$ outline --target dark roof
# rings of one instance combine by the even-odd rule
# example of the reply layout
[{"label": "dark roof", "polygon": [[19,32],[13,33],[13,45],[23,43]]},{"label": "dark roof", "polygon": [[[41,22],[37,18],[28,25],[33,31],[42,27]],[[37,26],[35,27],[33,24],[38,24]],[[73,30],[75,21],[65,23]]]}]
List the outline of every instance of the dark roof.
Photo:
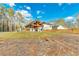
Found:
[{"label": "dark roof", "polygon": [[26,25],[25,27],[29,27],[33,25],[34,23],[39,22],[42,24],[44,23],[40,22],[42,21],[37,20],[33,21]]}]

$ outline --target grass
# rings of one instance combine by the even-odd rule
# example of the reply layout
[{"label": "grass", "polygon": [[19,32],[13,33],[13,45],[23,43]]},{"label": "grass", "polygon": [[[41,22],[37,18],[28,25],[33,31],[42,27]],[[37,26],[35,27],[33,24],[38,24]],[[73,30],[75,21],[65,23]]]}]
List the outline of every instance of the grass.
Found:
[{"label": "grass", "polygon": [[1,32],[0,34],[0,38],[3,39],[32,39],[33,38],[34,39],[47,37],[53,36],[56,35],[54,36],[62,34],[59,32]]},{"label": "grass", "polygon": [[[77,36],[73,35],[70,35],[69,32],[65,31],[66,30],[62,31],[58,30],[59,31],[49,31],[45,32],[47,31],[43,32],[0,32],[0,48],[1,52],[0,50],[0,55],[43,55],[41,56],[46,55],[51,55],[49,56],[54,55],[55,56],[59,55],[63,56],[64,55],[79,55],[78,49],[79,45],[79,39],[78,41],[79,37],[77,34]],[[40,39],[37,38],[44,38],[39,40]],[[7,40],[10,39],[12,40]],[[53,37],[50,37],[51,36]]]},{"label": "grass", "polygon": [[[50,31],[38,32],[0,32],[0,39],[33,39],[44,38],[52,36],[56,36],[59,35],[57,36],[64,34],[65,33],[69,33],[67,34],[72,33],[67,31],[68,30],[62,30],[64,31],[60,30],[59,30],[57,31]],[[72,34],[74,34],[74,32],[79,32],[77,31],[73,31]]]}]

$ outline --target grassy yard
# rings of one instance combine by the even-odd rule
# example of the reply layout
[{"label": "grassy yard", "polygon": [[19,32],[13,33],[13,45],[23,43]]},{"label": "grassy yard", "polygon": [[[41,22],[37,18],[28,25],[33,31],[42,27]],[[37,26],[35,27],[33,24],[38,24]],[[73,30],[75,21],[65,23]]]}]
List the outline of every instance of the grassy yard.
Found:
[{"label": "grassy yard", "polygon": [[79,47],[78,49],[79,45],[79,34],[69,33],[65,31],[50,31],[48,32],[0,32],[0,57],[1,55],[6,56],[4,55],[9,56],[11,55],[12,57],[13,55],[16,56],[21,56],[19,55],[24,56],[29,56],[27,55],[32,56],[41,56],[46,55],[53,56],[51,55],[57,56],[61,55],[62,56],[68,56],[66,55],[70,56],[74,55],[72,56],[79,55]]},{"label": "grassy yard", "polygon": [[53,36],[56,35],[54,36],[59,35],[61,35],[63,33],[57,32],[0,32],[0,38],[3,39],[30,39],[34,38],[32,39],[37,38],[41,38]]},{"label": "grassy yard", "polygon": [[59,36],[63,34],[64,36],[65,33],[70,34],[70,33],[73,34],[78,34],[79,32],[79,30],[70,31],[66,30],[59,30],[57,31],[49,31],[37,32],[28,32],[30,31],[26,32],[0,32],[0,39],[35,39],[48,37],[55,36],[59,35],[57,36]]}]

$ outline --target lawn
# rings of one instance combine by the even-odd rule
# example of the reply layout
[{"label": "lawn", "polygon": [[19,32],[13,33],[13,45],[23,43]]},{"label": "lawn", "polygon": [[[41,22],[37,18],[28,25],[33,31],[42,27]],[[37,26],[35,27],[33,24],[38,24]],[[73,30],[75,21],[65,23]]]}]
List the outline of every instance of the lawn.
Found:
[{"label": "lawn", "polygon": [[3,39],[35,39],[48,37],[55,36],[59,35],[57,36],[64,35],[65,33],[69,34],[71,33],[72,34],[78,34],[79,32],[79,30],[69,31],[71,30],[56,30],[58,31],[54,30],[56,31],[51,30],[53,31],[49,31],[37,32],[28,32],[30,31],[24,32],[0,32],[0,38]]},{"label": "lawn", "polygon": [[36,39],[41,38],[48,37],[56,35],[54,36],[62,34],[59,32],[1,32],[0,34],[0,38],[3,39],[31,39],[31,38],[35,39],[38,38]]},{"label": "lawn", "polygon": [[50,32],[46,31],[48,32],[0,32],[0,55],[6,56],[4,55],[9,56],[11,55],[12,57],[13,55],[16,56],[21,56],[19,55],[24,56],[29,56],[27,55],[31,56],[35,55],[33,56],[41,56],[45,55],[43,56],[47,55],[52,56],[54,55],[55,56],[60,56],[58,55],[64,56],[68,56],[66,55],[70,56],[74,55],[72,56],[79,55],[79,47],[78,49],[79,45],[79,34],[69,33],[65,31],[48,31]]}]

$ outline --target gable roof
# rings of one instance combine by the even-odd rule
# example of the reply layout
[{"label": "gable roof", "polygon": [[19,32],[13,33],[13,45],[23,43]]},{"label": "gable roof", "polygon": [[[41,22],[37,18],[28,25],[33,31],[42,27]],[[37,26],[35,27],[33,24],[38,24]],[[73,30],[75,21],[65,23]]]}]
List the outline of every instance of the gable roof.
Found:
[{"label": "gable roof", "polygon": [[36,23],[38,23],[40,25],[44,24],[40,21],[38,20],[34,20],[36,21],[33,21],[26,25],[25,27],[30,27],[36,25],[37,27]]}]

